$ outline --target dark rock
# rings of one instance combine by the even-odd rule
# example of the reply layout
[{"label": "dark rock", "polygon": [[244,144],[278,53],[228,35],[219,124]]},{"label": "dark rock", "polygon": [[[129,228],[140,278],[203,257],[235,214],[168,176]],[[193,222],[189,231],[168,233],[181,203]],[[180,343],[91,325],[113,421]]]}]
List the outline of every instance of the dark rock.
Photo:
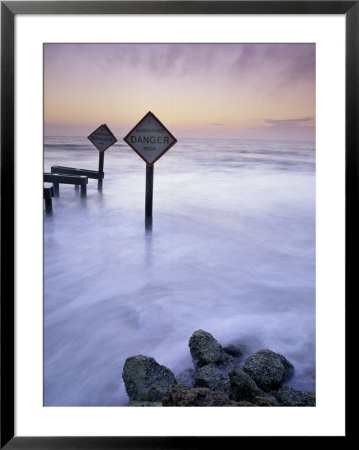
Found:
[{"label": "dark rock", "polygon": [[222,348],[228,354],[236,358],[243,356],[243,355],[245,351],[245,347],[243,344],[239,343],[232,343]]},{"label": "dark rock", "polygon": [[316,396],[315,392],[302,390],[303,391],[296,390],[288,386],[284,386],[277,391],[273,393],[282,406],[316,406]]},{"label": "dark rock", "polygon": [[195,387],[204,387],[208,388],[213,391],[221,391],[229,393],[230,383],[228,376],[222,373],[222,372],[219,368],[212,364],[198,368],[194,374]]},{"label": "dark rock", "polygon": [[211,391],[207,388],[191,388],[178,384],[173,387],[168,396],[162,399],[163,406],[237,406],[237,404],[229,399],[228,393]]},{"label": "dark rock", "polygon": [[196,367],[197,366],[200,367],[210,364],[224,364],[228,360],[229,356],[226,354],[221,346],[211,334],[202,330],[198,330],[193,333],[189,341],[190,352]]},{"label": "dark rock", "polygon": [[137,401],[131,400],[128,402],[128,406],[141,407],[163,407],[162,402],[155,402],[141,401]]},{"label": "dark rock", "polygon": [[248,358],[242,368],[256,383],[263,391],[268,392],[271,390],[276,390],[280,388],[286,380],[292,376],[294,372],[294,366],[282,355],[267,349],[258,351]]},{"label": "dark rock", "polygon": [[143,401],[147,401],[152,402],[162,400],[169,392],[176,383],[173,373],[167,368],[158,364],[154,358],[141,355],[137,355],[129,358],[125,362],[122,375],[125,385],[126,391],[130,400]]},{"label": "dark rock", "polygon": [[257,406],[281,406],[277,399],[275,397],[271,396],[266,396],[264,397],[260,396],[256,396],[254,400],[254,404]]},{"label": "dark rock", "polygon": [[189,368],[179,373],[181,374],[176,375],[176,379],[178,384],[180,384],[184,385],[188,387],[193,387],[194,385],[194,373],[195,373],[194,369]]},{"label": "dark rock", "polygon": [[225,362],[218,365],[219,369],[226,375],[228,375],[229,371],[233,369],[239,369],[241,366],[239,359],[235,358],[232,356],[228,354],[227,353],[227,358]]},{"label": "dark rock", "polygon": [[230,386],[230,398],[235,401],[245,401],[254,402],[256,397],[263,397],[266,395],[256,384],[251,378],[250,376],[243,371],[238,369],[233,369],[229,372]]},{"label": "dark rock", "polygon": [[211,400],[211,405],[209,406],[238,406],[237,403],[232,401],[229,397],[227,393],[219,391],[212,391],[210,392]]}]

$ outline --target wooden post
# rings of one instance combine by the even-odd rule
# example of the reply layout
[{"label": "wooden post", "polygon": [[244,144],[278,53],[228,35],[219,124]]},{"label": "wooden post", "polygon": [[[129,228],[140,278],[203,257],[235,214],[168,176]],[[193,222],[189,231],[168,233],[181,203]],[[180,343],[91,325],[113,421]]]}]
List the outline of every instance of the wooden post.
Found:
[{"label": "wooden post", "polygon": [[52,199],[50,198],[45,198],[45,209],[47,212],[52,211]]},{"label": "wooden post", "polygon": [[53,182],[53,187],[54,197],[59,197],[59,183]]},{"label": "wooden post", "polygon": [[150,165],[146,165],[146,185],[145,208],[145,226],[146,230],[151,230],[152,228],[152,220],[153,200],[153,185],[154,169],[154,165],[148,166]]},{"label": "wooden post", "polygon": [[[104,163],[104,151],[99,151],[99,166],[98,170],[99,174],[103,173]],[[102,190],[103,181],[101,176],[100,178],[99,176],[98,183],[98,190]]]},{"label": "wooden post", "polygon": [[47,213],[51,213],[52,211],[52,198],[54,195],[53,189],[52,187],[50,188],[44,188],[43,191],[43,195],[45,202],[45,210]]}]

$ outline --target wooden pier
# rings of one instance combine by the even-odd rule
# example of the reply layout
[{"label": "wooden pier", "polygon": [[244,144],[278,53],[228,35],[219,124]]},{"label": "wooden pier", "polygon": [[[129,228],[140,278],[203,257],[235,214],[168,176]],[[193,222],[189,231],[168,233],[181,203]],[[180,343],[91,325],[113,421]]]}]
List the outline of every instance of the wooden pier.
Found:
[{"label": "wooden pier", "polygon": [[51,173],[54,174],[67,174],[72,175],[85,176],[92,179],[104,179],[104,174],[103,170],[102,172],[91,170],[81,169],[69,167],[61,166],[52,166],[51,169]]},{"label": "wooden pier", "polygon": [[52,187],[48,188],[43,188],[43,196],[45,203],[45,208],[46,212],[51,212],[52,210],[52,197],[54,197],[54,191]]},{"label": "wooden pier", "polygon": [[82,197],[86,196],[87,192],[88,176],[58,174],[50,173],[44,173],[44,182],[52,183],[53,185],[54,196],[57,197],[59,196],[59,184],[72,184],[76,186],[81,186],[81,195]]}]

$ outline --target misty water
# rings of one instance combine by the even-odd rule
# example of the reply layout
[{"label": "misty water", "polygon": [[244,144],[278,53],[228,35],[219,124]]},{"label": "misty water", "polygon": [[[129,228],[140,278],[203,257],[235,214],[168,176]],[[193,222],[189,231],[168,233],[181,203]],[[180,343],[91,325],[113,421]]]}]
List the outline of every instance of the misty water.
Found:
[{"label": "misty water", "polygon": [[[285,355],[295,366],[295,376],[288,384],[299,389],[315,389],[315,144],[310,142],[181,139],[154,166],[153,231],[146,234],[144,224],[145,162],[124,143],[119,142],[105,152],[104,170],[105,176],[102,193],[97,190],[97,181],[89,179],[86,199],[72,185],[60,185],[60,196],[53,199],[53,215],[44,214],[44,404],[48,406],[122,406],[128,401],[121,375],[126,357],[139,354],[151,356],[177,374],[193,366],[188,346],[190,335],[199,328],[208,331],[223,345],[240,340],[246,347],[247,355],[265,347]],[[49,173],[52,164],[98,170],[98,152],[86,138],[45,137],[44,171]]]}]

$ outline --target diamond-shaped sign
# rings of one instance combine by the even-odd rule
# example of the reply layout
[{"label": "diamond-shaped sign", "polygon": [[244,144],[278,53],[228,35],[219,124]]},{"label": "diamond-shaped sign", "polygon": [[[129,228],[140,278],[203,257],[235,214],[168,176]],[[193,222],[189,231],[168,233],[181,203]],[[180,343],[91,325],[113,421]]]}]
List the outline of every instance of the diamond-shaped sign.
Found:
[{"label": "diamond-shaped sign", "polygon": [[117,141],[117,140],[106,124],[104,124],[99,127],[92,133],[88,136],[88,138],[97,149],[101,152],[103,152]]},{"label": "diamond-shaped sign", "polygon": [[148,165],[152,165],[177,142],[177,140],[152,112],[148,112],[132,130],[128,134],[124,139],[124,140]]}]

